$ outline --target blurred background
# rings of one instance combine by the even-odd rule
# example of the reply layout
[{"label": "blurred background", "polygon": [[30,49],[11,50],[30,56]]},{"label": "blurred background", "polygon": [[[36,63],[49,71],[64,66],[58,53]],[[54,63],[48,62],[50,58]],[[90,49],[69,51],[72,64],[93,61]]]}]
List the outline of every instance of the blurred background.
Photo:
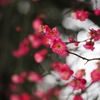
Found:
[{"label": "blurred background", "polygon": [[[100,16],[94,16],[93,11],[94,8],[93,7],[94,4],[89,0],[0,0],[0,100],[9,100],[9,97],[12,92],[9,87],[9,85],[11,82],[11,76],[16,73],[19,74],[24,71],[27,72],[31,71],[35,71],[39,73],[41,73],[41,70],[38,63],[33,59],[33,55],[34,54],[30,53],[19,58],[14,57],[12,54],[13,50],[14,50],[18,49],[19,45],[19,44],[24,38],[28,36],[28,34],[33,34],[35,31],[33,23],[37,18],[41,20],[43,24],[46,24],[50,26],[51,27],[57,27],[61,33],[72,36],[74,37],[73,30],[69,30],[65,29],[62,25],[62,21],[63,17],[71,11],[73,10],[82,9],[88,10],[90,12],[90,16],[89,17],[92,21],[98,25],[100,25]],[[31,91],[30,91],[32,87],[35,87],[34,83],[27,82],[26,81],[24,85],[22,85],[23,89],[22,88],[21,92],[23,91],[29,93],[31,93]],[[48,63],[46,63],[47,67],[44,67],[46,71],[50,69],[50,62],[52,62],[52,59],[48,58],[47,59]],[[39,48],[32,51],[33,52],[39,50]],[[58,59],[54,58],[56,59],[54,60],[60,60]],[[63,58],[62,62],[64,60]],[[22,99],[25,100],[27,99]]]}]

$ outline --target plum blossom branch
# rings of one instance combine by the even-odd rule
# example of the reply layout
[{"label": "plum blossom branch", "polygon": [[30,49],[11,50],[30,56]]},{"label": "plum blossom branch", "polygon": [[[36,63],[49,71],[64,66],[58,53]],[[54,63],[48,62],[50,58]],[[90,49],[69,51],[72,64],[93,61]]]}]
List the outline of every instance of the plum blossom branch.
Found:
[{"label": "plum blossom branch", "polygon": [[95,60],[100,60],[100,58],[95,58],[89,59],[84,57],[72,52],[67,50],[67,52],[76,56],[82,59],[88,61],[86,62],[90,61]]}]

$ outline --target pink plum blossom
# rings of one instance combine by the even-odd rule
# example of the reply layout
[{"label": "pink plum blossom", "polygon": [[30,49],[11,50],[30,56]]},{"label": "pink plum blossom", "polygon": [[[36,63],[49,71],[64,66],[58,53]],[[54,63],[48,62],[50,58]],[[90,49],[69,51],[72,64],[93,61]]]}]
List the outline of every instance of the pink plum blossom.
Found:
[{"label": "pink plum blossom", "polygon": [[72,13],[71,17],[77,19],[81,21],[83,21],[87,19],[89,14],[87,11],[81,10],[77,10],[77,11]]},{"label": "pink plum blossom", "polygon": [[94,46],[94,42],[90,41],[87,41],[86,44],[82,45],[85,46],[83,47],[89,50],[93,50],[92,51],[96,48],[92,47]]},{"label": "pink plum blossom", "polygon": [[76,78],[79,79],[83,77],[86,73],[85,74],[85,69],[81,69],[77,71],[75,75]]},{"label": "pink plum blossom", "polygon": [[99,68],[94,70],[91,72],[92,83],[93,82],[95,82],[100,81],[100,69]]},{"label": "pink plum blossom", "polygon": [[27,77],[28,80],[32,82],[42,82],[42,80],[43,80],[41,76],[36,73],[37,72],[30,71]]},{"label": "pink plum blossom", "polygon": [[41,53],[37,52],[36,52],[33,57],[34,57],[34,60],[38,63],[39,63],[43,62],[45,58]]},{"label": "pink plum blossom", "polygon": [[83,98],[81,96],[77,95],[75,95],[73,99],[74,100],[83,100]]},{"label": "pink plum blossom", "polygon": [[52,40],[56,39],[56,37],[57,39],[60,34],[56,27],[55,27],[53,28],[52,29],[52,30],[48,28],[46,31],[46,37]]},{"label": "pink plum blossom", "polygon": [[14,74],[14,76],[13,74],[11,78],[12,82],[13,82],[17,84],[19,83],[23,83],[24,81],[24,79],[20,76],[18,74]]},{"label": "pink plum blossom", "polygon": [[59,39],[55,39],[51,45],[50,47],[52,48],[52,51],[58,54],[61,54],[68,49],[65,43],[63,42],[62,41],[62,40],[58,38]]},{"label": "pink plum blossom", "polygon": [[73,80],[69,82],[69,85],[73,87],[75,91],[76,90],[80,90],[79,89],[85,90],[85,88],[86,80],[82,78],[80,79],[73,79]]},{"label": "pink plum blossom", "polygon": [[67,70],[63,69],[64,70],[60,70],[59,73],[59,74],[62,79],[67,80],[72,76],[73,72],[72,70],[68,69]]},{"label": "pink plum blossom", "polygon": [[42,25],[42,21],[38,18],[37,18],[32,22],[32,26],[35,31],[37,31],[38,30],[40,25]]}]

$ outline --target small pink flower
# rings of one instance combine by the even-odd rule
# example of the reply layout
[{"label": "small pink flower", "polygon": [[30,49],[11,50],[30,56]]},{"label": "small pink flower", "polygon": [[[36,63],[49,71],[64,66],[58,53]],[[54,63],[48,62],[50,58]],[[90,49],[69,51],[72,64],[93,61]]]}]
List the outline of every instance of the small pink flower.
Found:
[{"label": "small pink flower", "polygon": [[69,40],[69,42],[74,42],[74,41],[73,37],[70,37]]},{"label": "small pink flower", "polygon": [[86,44],[82,45],[85,46],[83,47],[89,50],[92,50],[93,52],[94,48],[93,45],[94,47],[94,42],[90,41],[87,41]]},{"label": "small pink flower", "polygon": [[20,76],[16,74],[14,74],[11,78],[12,82],[17,83],[15,84],[19,83],[23,83],[24,81],[24,79]]},{"label": "small pink flower", "polygon": [[45,58],[41,53],[37,52],[34,54],[34,60],[38,63],[39,63],[43,62]]},{"label": "small pink flower", "polygon": [[90,37],[93,39],[95,40],[93,41],[97,41],[100,40],[100,29],[96,30],[95,29],[91,29],[89,33]]},{"label": "small pink flower", "polygon": [[87,11],[81,10],[77,10],[76,12],[72,13],[71,17],[77,19],[81,21],[83,21],[87,19],[89,14]]},{"label": "small pink flower", "polygon": [[39,29],[37,30],[40,32],[46,33],[47,31],[51,30],[48,25],[40,25]]},{"label": "small pink flower", "polygon": [[100,11],[97,7],[94,11],[94,13],[97,17],[98,16],[100,15]]},{"label": "small pink flower", "polygon": [[97,69],[96,69],[92,71],[91,74],[92,82],[96,82],[100,80],[100,71]]},{"label": "small pink flower", "polygon": [[83,98],[81,96],[77,95],[75,95],[73,99],[74,100],[83,100]]},{"label": "small pink flower", "polygon": [[73,72],[73,71],[69,69],[67,70],[60,70],[59,73],[62,79],[67,80],[72,76]]},{"label": "small pink flower", "polygon": [[80,90],[79,89],[85,90],[85,88],[86,80],[82,78],[83,79],[73,79],[73,80],[69,82],[69,85],[73,87],[75,91],[76,90]]},{"label": "small pink flower", "polygon": [[62,41],[62,40],[58,38],[59,39],[54,40],[50,47],[52,48],[52,51],[58,54],[63,54],[61,53],[65,52],[65,50],[67,50],[66,44],[63,42]]},{"label": "small pink flower", "polygon": [[10,94],[10,100],[21,100],[20,96],[16,94],[12,94],[11,96]]},{"label": "small pink flower", "polygon": [[83,77],[86,73],[85,74],[85,69],[80,69],[82,70],[78,70],[75,75],[76,78],[79,79]]},{"label": "small pink flower", "polygon": [[32,22],[32,26],[35,31],[37,31],[39,28],[41,24],[42,26],[42,21],[38,18],[36,19]]},{"label": "small pink flower", "polygon": [[79,44],[79,42],[75,41],[74,44],[76,46],[80,45]]},{"label": "small pink flower", "polygon": [[39,48],[41,44],[41,40],[39,39],[34,39],[36,40],[31,43],[32,47],[36,49],[37,48]]},{"label": "small pink flower", "polygon": [[69,67],[66,63],[62,63],[58,62],[58,66],[60,71],[63,70],[68,70],[69,68]]},{"label": "small pink flower", "polygon": [[34,82],[42,82],[42,80],[43,80],[41,76],[39,76],[36,72],[30,71],[28,77],[27,77],[29,81]]},{"label": "small pink flower", "polygon": [[57,39],[60,34],[56,27],[55,27],[51,30],[52,29],[47,29],[46,32],[46,37],[52,40],[56,39],[56,37]]},{"label": "small pink flower", "polygon": [[42,44],[47,47],[53,43],[53,40],[50,39],[45,36],[43,36],[42,39]]},{"label": "small pink flower", "polygon": [[17,50],[15,50],[12,52],[13,56],[17,57],[18,58],[19,58],[25,55],[29,52],[29,47],[25,46],[22,47]]}]

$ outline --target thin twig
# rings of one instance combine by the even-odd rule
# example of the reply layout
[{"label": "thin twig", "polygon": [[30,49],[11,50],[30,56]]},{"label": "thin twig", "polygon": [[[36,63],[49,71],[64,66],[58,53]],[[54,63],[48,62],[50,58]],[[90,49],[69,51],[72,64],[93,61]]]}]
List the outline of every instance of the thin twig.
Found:
[{"label": "thin twig", "polygon": [[67,50],[68,53],[71,54],[72,54],[82,59],[88,61],[86,62],[90,61],[95,60],[100,60],[100,58],[95,58],[89,59],[84,57],[72,52]]}]

